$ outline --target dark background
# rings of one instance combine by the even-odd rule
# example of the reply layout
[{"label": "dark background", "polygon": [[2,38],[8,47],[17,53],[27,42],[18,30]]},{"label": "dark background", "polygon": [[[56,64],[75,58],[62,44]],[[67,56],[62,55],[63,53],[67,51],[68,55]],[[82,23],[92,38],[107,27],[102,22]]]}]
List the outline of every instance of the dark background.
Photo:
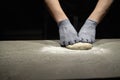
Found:
[{"label": "dark background", "polygon": [[[47,39],[59,39],[58,28],[55,22],[49,14],[43,2],[43,0],[28,0],[30,1],[24,0],[11,0],[7,1],[5,0],[0,2],[0,17],[1,21],[0,26],[0,40],[34,40],[38,39],[42,40]],[[120,38],[120,28],[119,30],[120,24],[119,18],[120,16],[120,0],[114,0],[114,2],[111,7],[109,11],[100,24],[98,25],[97,30],[96,38]],[[87,4],[80,8],[80,7],[76,5],[73,6],[70,4],[74,2],[66,2],[70,0],[65,0],[65,2],[60,2],[65,12],[68,16],[70,18],[71,22],[75,27],[77,30],[78,31],[86,19],[93,9],[96,4],[96,1],[98,0],[91,0],[91,2]],[[80,6],[79,2],[76,1],[74,4],[79,4]],[[79,23],[75,22],[78,21],[79,21]],[[71,0],[74,1],[76,0]]]}]

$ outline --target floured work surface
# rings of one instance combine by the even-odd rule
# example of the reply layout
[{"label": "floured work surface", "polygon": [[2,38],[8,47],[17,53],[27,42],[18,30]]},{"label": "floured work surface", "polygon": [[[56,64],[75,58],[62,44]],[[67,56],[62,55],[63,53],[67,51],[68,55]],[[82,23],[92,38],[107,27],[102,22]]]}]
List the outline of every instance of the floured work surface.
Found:
[{"label": "floured work surface", "polygon": [[101,40],[96,40],[95,44],[94,42],[93,45],[94,47],[92,49],[88,50],[74,50],[68,49],[59,45],[58,41],[54,40],[28,40],[20,41],[22,40],[12,41],[0,41],[0,80],[58,80],[70,80],[95,78],[103,78],[116,77],[120,76],[120,39],[99,39]]}]

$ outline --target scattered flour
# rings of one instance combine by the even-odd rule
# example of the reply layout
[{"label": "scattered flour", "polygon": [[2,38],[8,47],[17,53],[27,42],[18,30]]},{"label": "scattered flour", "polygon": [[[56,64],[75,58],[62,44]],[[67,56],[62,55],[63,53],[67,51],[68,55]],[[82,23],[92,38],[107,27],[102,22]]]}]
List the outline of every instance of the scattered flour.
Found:
[{"label": "scattered flour", "polygon": [[48,53],[54,53],[61,54],[65,53],[66,54],[73,53],[77,53],[90,54],[90,53],[95,54],[99,54],[108,53],[109,50],[108,49],[104,49],[99,47],[93,47],[92,49],[88,50],[71,50],[63,47],[49,46],[44,46],[46,47],[42,47],[40,50],[41,52]]}]

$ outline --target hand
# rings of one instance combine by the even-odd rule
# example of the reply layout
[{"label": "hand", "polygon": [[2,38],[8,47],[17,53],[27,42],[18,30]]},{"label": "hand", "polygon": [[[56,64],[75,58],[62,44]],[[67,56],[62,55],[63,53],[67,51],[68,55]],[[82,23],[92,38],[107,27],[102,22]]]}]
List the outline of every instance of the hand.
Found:
[{"label": "hand", "polygon": [[96,28],[97,24],[98,23],[89,19],[88,18],[82,27],[78,34],[79,38],[80,41],[83,42],[87,43],[91,43],[95,42]]},{"label": "hand", "polygon": [[70,21],[66,19],[66,20],[61,21],[58,25],[59,29],[60,40],[60,44],[63,46],[71,45],[75,43],[79,42],[79,41],[76,30],[74,28],[70,22]]}]

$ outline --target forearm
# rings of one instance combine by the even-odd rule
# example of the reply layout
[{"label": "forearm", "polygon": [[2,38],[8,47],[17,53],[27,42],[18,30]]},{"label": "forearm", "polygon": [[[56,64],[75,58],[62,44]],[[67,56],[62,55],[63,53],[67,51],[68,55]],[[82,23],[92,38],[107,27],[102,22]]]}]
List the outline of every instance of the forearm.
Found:
[{"label": "forearm", "polygon": [[95,8],[91,14],[88,18],[89,19],[97,22],[98,24],[100,22],[107,12],[113,1],[114,0],[99,0]]},{"label": "forearm", "polygon": [[67,17],[63,11],[60,5],[59,0],[45,0],[45,2],[48,8],[50,13],[58,24],[60,21],[61,21],[65,19],[67,19]]}]

